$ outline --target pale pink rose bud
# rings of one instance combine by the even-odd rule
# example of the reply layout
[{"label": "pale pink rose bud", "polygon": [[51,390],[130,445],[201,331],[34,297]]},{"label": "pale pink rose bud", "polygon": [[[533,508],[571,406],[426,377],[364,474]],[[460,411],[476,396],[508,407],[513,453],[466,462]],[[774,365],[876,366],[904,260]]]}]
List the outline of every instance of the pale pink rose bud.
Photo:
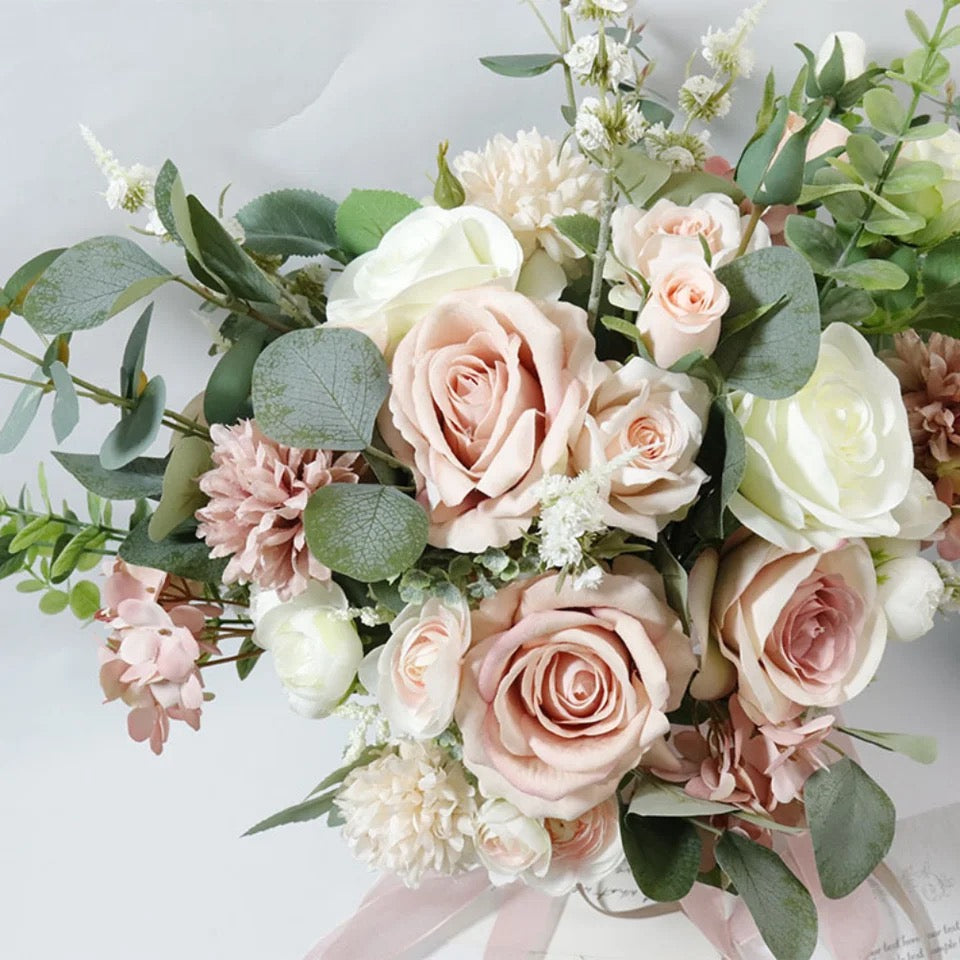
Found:
[{"label": "pale pink rose bud", "polygon": [[[806,154],[807,162],[816,159],[833,150],[845,146],[851,134],[850,130],[838,122],[828,119],[823,121],[810,138],[807,145]],[[782,138],[776,152],[775,157],[779,155],[789,138],[804,129],[807,121],[800,115],[792,111],[788,115],[786,127]]]},{"label": "pale pink rose bud", "polygon": [[521,878],[534,881],[544,877],[550,865],[552,848],[551,835],[540,821],[526,816],[505,799],[486,800],[478,812],[476,833],[474,841],[478,857],[490,874],[491,882],[497,887]]}]

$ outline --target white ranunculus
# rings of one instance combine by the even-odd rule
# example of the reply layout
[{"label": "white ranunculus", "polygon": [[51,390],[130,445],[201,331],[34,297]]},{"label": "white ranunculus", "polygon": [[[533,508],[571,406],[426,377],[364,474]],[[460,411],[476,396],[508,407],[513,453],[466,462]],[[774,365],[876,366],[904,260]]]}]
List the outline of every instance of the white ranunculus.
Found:
[{"label": "white ranunculus", "polygon": [[878,597],[883,607],[889,626],[888,637],[907,643],[918,639],[933,630],[934,618],[944,594],[943,580],[933,563],[920,556],[903,556],[889,560],[878,569]]},{"label": "white ranunculus", "polygon": [[528,876],[542,879],[550,867],[552,848],[551,837],[541,821],[526,816],[505,799],[486,800],[479,811],[475,839],[476,851],[482,864],[487,870],[494,885],[500,886]]},{"label": "white ranunculus", "polygon": [[363,656],[361,640],[348,613],[349,603],[341,588],[333,582],[322,583],[314,581],[306,590],[291,601],[281,602],[273,591],[257,591],[252,599],[251,612],[255,625],[254,642],[271,653],[277,674],[286,690],[291,708],[303,716],[317,718],[326,716],[341,702],[353,683]]},{"label": "white ranunculus", "polygon": [[470,645],[471,625],[469,608],[464,600],[455,606],[446,604],[435,598],[430,598],[422,606],[410,605],[403,610],[393,622],[390,640],[366,656],[360,669],[360,680],[376,698],[395,735],[408,736],[418,740],[431,739],[442,733],[452,721],[460,686],[461,660]]},{"label": "white ranunculus", "polygon": [[472,205],[446,210],[439,207],[421,207],[399,222],[386,233],[377,248],[353,260],[330,286],[327,310],[328,326],[355,328],[372,338],[389,359],[399,342],[420,318],[443,297],[452,292],[491,284],[515,290],[524,258],[522,249],[506,223],[488,211]]},{"label": "white ranunculus", "polygon": [[820,74],[834,53],[836,41],[839,40],[843,56],[844,72],[845,81],[849,81],[862,75],[866,70],[867,45],[859,34],[849,31],[832,32],[825,40],[820,50],[816,63],[816,74]]},{"label": "white ranunculus", "polygon": [[951,509],[938,498],[932,483],[919,470],[914,470],[909,490],[906,498],[892,513],[899,526],[897,540],[920,541],[931,540],[940,529],[951,517]]},{"label": "white ranunculus", "polygon": [[733,395],[733,409],[744,429],[748,457],[743,480],[729,507],[744,525],[768,541],[790,551],[830,549],[847,537],[897,537],[900,526],[892,514],[908,495],[913,475],[913,449],[899,381],[875,355],[863,336],[847,324],[833,323],[822,335],[818,364],[810,380],[796,395],[775,401],[741,393]]}]

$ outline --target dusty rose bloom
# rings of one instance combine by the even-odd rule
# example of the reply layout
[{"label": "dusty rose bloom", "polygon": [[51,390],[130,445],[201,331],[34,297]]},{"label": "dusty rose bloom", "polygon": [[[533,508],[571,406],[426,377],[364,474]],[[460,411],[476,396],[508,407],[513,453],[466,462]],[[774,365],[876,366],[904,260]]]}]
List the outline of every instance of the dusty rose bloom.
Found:
[{"label": "dusty rose bloom", "polygon": [[[915,452],[915,465],[934,485],[939,499],[952,508],[960,507],[960,340],[934,332],[926,344],[915,331],[911,330],[895,336],[895,355],[887,356],[887,363],[900,380]],[[960,559],[960,546],[955,523],[948,524],[946,539],[941,542],[940,552],[949,559]]]},{"label": "dusty rose bloom", "polygon": [[330,483],[358,483],[357,453],[336,454],[326,451],[306,451],[277,444],[262,434],[254,421],[242,421],[231,428],[216,424],[211,429],[214,468],[200,479],[200,488],[211,500],[198,514],[198,535],[208,543],[213,558],[230,557],[224,576],[224,583],[254,583],[264,589],[273,589],[285,601],[304,591],[311,579],[327,581],[331,573],[309,553],[301,517],[313,492]]}]

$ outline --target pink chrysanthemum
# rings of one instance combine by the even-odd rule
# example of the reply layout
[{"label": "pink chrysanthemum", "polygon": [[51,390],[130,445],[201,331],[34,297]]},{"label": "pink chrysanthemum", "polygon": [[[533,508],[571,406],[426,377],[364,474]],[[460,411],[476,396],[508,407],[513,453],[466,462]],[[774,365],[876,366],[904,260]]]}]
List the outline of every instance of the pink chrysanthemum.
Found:
[{"label": "pink chrysanthemum", "polygon": [[210,428],[215,447],[213,455],[214,468],[200,479],[200,488],[211,500],[198,514],[198,535],[206,541],[213,557],[231,557],[224,575],[225,583],[254,583],[262,588],[275,590],[284,601],[304,591],[311,580],[329,580],[330,572],[309,553],[301,517],[313,492],[330,483],[358,483],[356,452],[338,455],[325,451],[306,451],[277,444],[263,435],[254,421],[243,421],[231,427],[216,425]]}]

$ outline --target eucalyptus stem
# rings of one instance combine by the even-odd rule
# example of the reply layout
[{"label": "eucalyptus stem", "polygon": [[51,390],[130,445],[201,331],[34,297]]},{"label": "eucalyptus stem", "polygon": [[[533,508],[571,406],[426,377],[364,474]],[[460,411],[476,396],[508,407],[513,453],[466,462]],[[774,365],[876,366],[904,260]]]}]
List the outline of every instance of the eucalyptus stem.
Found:
[{"label": "eucalyptus stem", "polygon": [[241,313],[280,333],[290,332],[292,328],[273,319],[261,313],[244,301],[233,301],[229,302],[202,286],[194,283],[181,276],[175,276],[174,280],[194,293],[202,299],[222,309]]},{"label": "eucalyptus stem", "polygon": [[615,171],[608,166],[604,170],[601,199],[601,211],[599,235],[588,302],[588,325],[591,332],[595,329],[601,301],[604,266],[609,249],[611,236],[611,222],[617,199],[615,183]]},{"label": "eucalyptus stem", "polygon": [[363,452],[364,456],[371,457],[380,461],[394,468],[404,470],[409,472],[410,467],[391,455],[371,445],[365,448]]},{"label": "eucalyptus stem", "polygon": [[557,38],[543,14],[537,6],[534,0],[523,0],[530,8],[541,24],[554,46],[560,53],[564,52],[561,42]]}]

